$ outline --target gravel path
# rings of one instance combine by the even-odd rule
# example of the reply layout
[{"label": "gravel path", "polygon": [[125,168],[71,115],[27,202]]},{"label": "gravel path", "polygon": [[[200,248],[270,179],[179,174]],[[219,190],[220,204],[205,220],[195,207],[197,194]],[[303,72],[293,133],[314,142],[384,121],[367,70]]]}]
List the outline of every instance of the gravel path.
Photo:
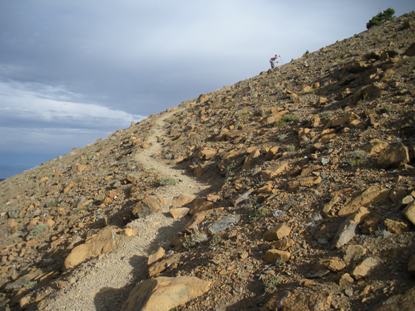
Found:
[{"label": "gravel path", "polygon": [[[164,212],[151,215],[143,219],[136,219],[128,225],[137,228],[139,235],[124,240],[116,251],[84,264],[74,271],[71,281],[71,285],[59,291],[55,295],[44,300],[42,304],[42,310],[96,310],[101,311],[108,310],[119,310],[133,284],[142,279],[146,278],[146,261],[149,254],[180,231],[184,225],[181,221],[174,220],[166,214],[167,210],[162,211]],[[151,147],[136,154],[135,159],[147,170],[155,170],[162,178],[173,178],[177,181],[176,185],[161,187],[157,194],[162,197],[169,199],[179,194],[196,194],[208,187],[186,175],[183,171],[173,168],[156,157],[161,152],[162,148],[157,138],[164,136],[164,120],[171,116],[175,111],[171,110],[160,115],[155,121],[151,136],[147,139]]]}]

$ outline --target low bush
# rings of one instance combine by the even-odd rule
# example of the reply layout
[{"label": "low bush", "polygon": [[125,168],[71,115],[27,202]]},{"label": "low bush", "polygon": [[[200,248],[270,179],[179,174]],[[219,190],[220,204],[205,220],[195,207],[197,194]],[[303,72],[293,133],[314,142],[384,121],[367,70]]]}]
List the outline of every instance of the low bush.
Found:
[{"label": "low bush", "polygon": [[392,8],[388,8],[382,12],[380,12],[369,20],[366,25],[367,29],[369,29],[374,26],[378,26],[384,23],[385,21],[392,20],[394,16],[395,12],[396,11]]}]

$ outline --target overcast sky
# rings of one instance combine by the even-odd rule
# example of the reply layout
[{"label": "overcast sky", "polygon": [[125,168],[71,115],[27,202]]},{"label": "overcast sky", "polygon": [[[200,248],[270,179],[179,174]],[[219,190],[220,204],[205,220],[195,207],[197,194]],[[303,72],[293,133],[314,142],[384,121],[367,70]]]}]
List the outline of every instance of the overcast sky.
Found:
[{"label": "overcast sky", "polygon": [[23,0],[0,0],[0,177],[6,177],[93,141],[119,128],[128,127],[131,121],[178,104],[182,101],[251,76],[269,68],[269,57],[276,53],[281,54],[283,63],[302,55],[307,50],[311,51],[364,30],[367,20],[381,10],[394,7],[398,16],[415,9],[415,1],[379,0],[318,1],[240,0],[163,0]]}]

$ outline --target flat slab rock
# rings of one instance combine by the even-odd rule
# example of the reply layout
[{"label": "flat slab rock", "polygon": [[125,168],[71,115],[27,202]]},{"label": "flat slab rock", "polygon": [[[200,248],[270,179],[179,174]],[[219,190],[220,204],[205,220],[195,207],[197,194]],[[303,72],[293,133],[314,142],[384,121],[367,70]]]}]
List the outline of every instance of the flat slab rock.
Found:
[{"label": "flat slab rock", "polygon": [[64,261],[64,265],[66,269],[70,269],[91,258],[99,256],[99,255],[111,252],[118,245],[116,237],[116,231],[115,227],[109,226],[102,229],[97,233],[88,238],[85,243],[79,245],[72,249],[71,251]]},{"label": "flat slab rock", "polygon": [[159,277],[146,280],[137,285],[130,293],[128,299],[121,310],[124,311],[134,311],[138,310],[145,311],[168,311],[189,301],[202,295],[208,291],[211,285],[210,281],[202,280],[196,277],[182,276],[180,277]]}]

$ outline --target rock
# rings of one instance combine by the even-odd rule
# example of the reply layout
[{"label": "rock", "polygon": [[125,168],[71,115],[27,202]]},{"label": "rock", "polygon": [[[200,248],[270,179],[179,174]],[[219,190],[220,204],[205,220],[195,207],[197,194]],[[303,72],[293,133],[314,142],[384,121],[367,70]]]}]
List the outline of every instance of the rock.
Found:
[{"label": "rock", "polygon": [[78,201],[76,207],[78,209],[84,209],[86,208],[93,203],[93,200],[92,199],[88,199],[84,197],[81,197]]},{"label": "rock", "polygon": [[157,261],[165,256],[165,249],[163,247],[159,247],[158,250],[153,253],[148,257],[147,264],[148,266]]},{"label": "rock", "polygon": [[169,209],[169,212],[174,219],[178,219],[182,218],[188,214],[190,210],[190,208],[184,207],[173,208],[175,207]]},{"label": "rock", "polygon": [[288,170],[290,165],[288,161],[283,161],[281,162],[280,162],[271,169],[268,169],[261,172],[262,176],[266,179],[272,179],[272,178],[280,175]]},{"label": "rock", "polygon": [[326,216],[330,214],[330,212],[335,205],[340,202],[341,198],[342,197],[338,194],[340,193],[335,193],[331,199],[327,204],[325,204],[322,211]]},{"label": "rock", "polygon": [[24,308],[26,306],[30,303],[31,297],[30,295],[26,295],[24,296],[19,300],[19,304],[20,308]]},{"label": "rock", "polygon": [[412,195],[408,195],[406,196],[402,199],[402,203],[403,205],[407,205],[413,202],[414,202],[414,197]]},{"label": "rock", "polygon": [[137,229],[132,227],[128,227],[124,228],[124,234],[128,237],[136,236],[138,233]]},{"label": "rock", "polygon": [[155,195],[147,195],[135,206],[133,207],[132,212],[136,217],[142,218],[158,212],[164,207],[165,203],[162,199]]},{"label": "rock", "polygon": [[360,125],[360,121],[358,116],[355,113],[351,112],[345,112],[343,113],[337,114],[327,122],[326,127],[329,128],[341,127],[350,126],[356,126]]},{"label": "rock", "polygon": [[63,189],[63,193],[65,194],[71,191],[76,185],[76,183],[75,182],[71,180]]},{"label": "rock", "polygon": [[268,194],[273,192],[273,185],[272,181],[270,181],[266,182],[263,186],[259,187],[256,191],[257,193],[261,193]]},{"label": "rock", "polygon": [[392,233],[399,234],[408,230],[408,224],[400,220],[390,219],[389,218],[384,220],[384,224],[388,231]]},{"label": "rock", "polygon": [[304,85],[302,91],[304,93],[311,93],[313,90],[312,86],[308,85]]},{"label": "rock", "polygon": [[320,96],[319,99],[319,103],[320,105],[324,105],[328,103],[328,98],[326,97]]},{"label": "rock", "polygon": [[329,292],[312,288],[304,287],[298,287],[288,292],[284,291],[278,292],[268,301],[262,310],[302,311],[326,311],[333,310],[332,305],[332,294]]},{"label": "rock", "polygon": [[264,121],[265,124],[268,125],[272,125],[276,123],[280,122],[283,116],[289,112],[285,110],[281,111],[279,111],[275,109],[274,108],[271,112],[271,116],[267,117]]},{"label": "rock", "polygon": [[277,155],[280,149],[279,146],[273,146],[266,150],[267,154],[266,155],[268,159],[271,159]]},{"label": "rock", "polygon": [[172,207],[183,207],[189,204],[194,200],[195,200],[196,196],[192,195],[181,194],[172,199]]},{"label": "rock", "polygon": [[339,228],[339,229],[334,239],[334,244],[336,248],[340,248],[354,238],[357,225],[359,224],[361,220],[368,212],[367,208],[361,207],[356,213],[348,217]]},{"label": "rock", "polygon": [[374,185],[369,187],[359,195],[357,196],[347,204],[342,207],[339,211],[338,216],[344,216],[349,215],[355,212],[362,206],[367,206],[376,202],[383,200],[388,197],[389,190],[379,185]]},{"label": "rock", "polygon": [[18,226],[18,222],[13,218],[9,218],[7,221],[7,227],[10,233],[12,233],[16,232]]},{"label": "rock", "polygon": [[212,193],[208,194],[206,198],[208,200],[206,201],[212,202],[216,202],[220,200],[221,198],[221,196],[219,194],[215,193]]},{"label": "rock", "polygon": [[192,201],[192,207],[190,211],[190,214],[195,214],[199,212],[213,209],[213,203],[210,201],[204,198],[196,198],[196,199]]},{"label": "rock", "polygon": [[336,248],[340,248],[348,243],[353,239],[356,234],[356,228],[357,226],[360,222],[363,216],[364,217],[368,212],[367,208],[362,207],[353,215],[348,217],[339,228],[336,235],[334,239],[334,244]]},{"label": "rock", "polygon": [[385,141],[378,139],[372,139],[370,142],[369,149],[368,151],[370,156],[375,156],[375,157],[379,156],[380,153],[384,152],[384,151],[388,146],[389,145],[387,141]]},{"label": "rock", "polygon": [[217,153],[217,150],[212,148],[204,147],[200,152],[200,156],[201,154],[202,159],[206,160],[210,160],[210,159],[214,158]]},{"label": "rock", "polygon": [[160,260],[153,263],[148,267],[148,272],[150,277],[154,277],[157,276],[168,268],[171,267],[177,267],[177,266],[180,262],[180,260],[182,256],[181,254],[175,254],[171,256]]},{"label": "rock", "polygon": [[99,255],[111,252],[117,246],[116,231],[114,227],[109,226],[102,229],[96,234],[88,238],[85,243],[79,245],[72,249],[68,256],[66,258],[64,262],[64,267],[68,269],[72,268],[87,260],[88,259],[99,256]]},{"label": "rock", "polygon": [[382,304],[379,308],[373,310],[378,311],[412,311],[414,310],[415,300],[415,287],[413,287],[405,292],[404,294],[399,295],[395,295],[389,298],[384,302]]},{"label": "rock", "polygon": [[321,120],[319,116],[320,115],[313,115],[311,119],[312,128],[313,127],[315,128],[320,126],[321,124]]},{"label": "rock", "polygon": [[409,152],[408,148],[400,142],[398,143],[392,143],[387,146],[379,155],[377,159],[377,165],[383,168],[397,167],[410,161]]},{"label": "rock", "polygon": [[321,164],[325,166],[326,165],[330,163],[330,159],[326,157],[322,157],[320,163],[321,161]]},{"label": "rock", "polygon": [[241,216],[237,214],[233,215],[229,215],[223,216],[217,221],[212,224],[208,227],[208,231],[212,234],[216,234],[224,231],[229,228],[233,226],[240,221]]},{"label": "rock", "polygon": [[378,259],[373,257],[369,257],[365,259],[362,262],[356,266],[353,271],[352,274],[357,280],[366,276],[380,263]]},{"label": "rock", "polygon": [[412,255],[409,259],[408,263],[408,267],[407,268],[409,273],[413,275],[415,275],[415,255]]},{"label": "rock", "polygon": [[317,185],[321,183],[322,179],[320,176],[314,177],[316,176],[311,176],[307,177],[300,177],[288,182],[288,189],[291,191],[293,191],[299,188],[300,187],[311,187],[315,185]]},{"label": "rock", "polygon": [[286,237],[279,240],[272,244],[273,248],[275,248],[281,250],[288,250],[295,244],[294,240],[290,239]]},{"label": "rock", "polygon": [[312,263],[314,264],[310,265],[308,271],[304,274],[307,278],[311,279],[315,279],[322,278],[329,274],[331,272],[325,266],[319,263]]},{"label": "rock", "polygon": [[134,311],[138,310],[145,311],[168,311],[204,294],[208,291],[211,285],[210,281],[202,280],[196,277],[182,276],[177,277],[160,277],[153,279],[146,280],[140,283],[131,291],[127,300],[121,310],[124,311]]},{"label": "rock", "polygon": [[186,226],[186,230],[190,231],[192,230],[196,230],[198,229],[198,225],[205,219],[208,214],[208,211],[200,211],[202,212],[198,212],[192,215],[192,218]]},{"label": "rock", "polygon": [[339,281],[339,286],[344,288],[350,286],[354,281],[354,280],[349,273],[344,273],[341,277]]},{"label": "rock", "polygon": [[344,258],[343,258],[346,264],[350,264],[353,261],[358,260],[363,257],[366,253],[366,249],[363,246],[359,245],[350,245],[346,247],[345,253]]},{"label": "rock", "polygon": [[265,254],[263,258],[265,262],[272,264],[274,264],[277,262],[275,261],[280,261],[287,262],[289,259],[291,255],[291,253],[290,252],[276,249],[269,249]]},{"label": "rock", "polygon": [[345,262],[340,258],[336,257],[332,257],[332,258],[322,260],[321,263],[331,271],[336,272],[343,270],[346,266]]},{"label": "rock", "polygon": [[259,148],[254,147],[249,153],[247,157],[245,158],[243,166],[244,169],[250,169],[253,164],[255,159],[257,159],[261,154],[261,152]]},{"label": "rock", "polygon": [[270,229],[264,234],[264,238],[266,241],[270,241],[279,240],[290,235],[291,229],[289,226],[284,223],[282,223]]},{"label": "rock", "polygon": [[415,225],[415,202],[414,202],[407,206],[403,212],[405,216],[411,223]]}]

